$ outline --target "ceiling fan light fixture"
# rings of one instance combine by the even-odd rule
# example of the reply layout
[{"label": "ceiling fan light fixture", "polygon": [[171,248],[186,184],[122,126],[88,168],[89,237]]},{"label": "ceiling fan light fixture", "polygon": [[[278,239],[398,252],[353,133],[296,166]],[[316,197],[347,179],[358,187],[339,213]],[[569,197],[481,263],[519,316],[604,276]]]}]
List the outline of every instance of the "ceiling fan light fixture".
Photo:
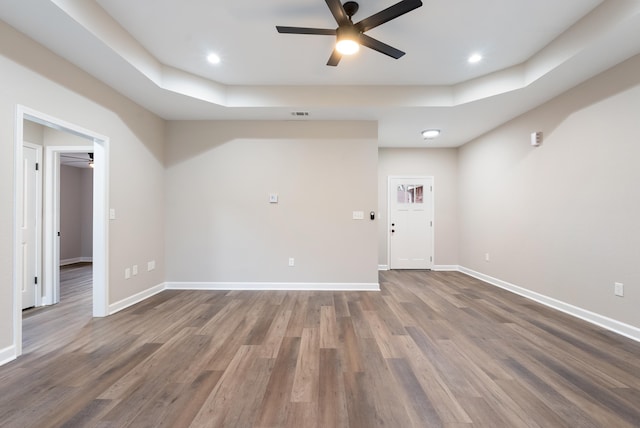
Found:
[{"label": "ceiling fan light fixture", "polygon": [[359,44],[353,40],[348,39],[344,39],[337,42],[336,48],[341,54],[346,55],[351,55],[357,53],[359,50]]},{"label": "ceiling fan light fixture", "polygon": [[358,42],[359,38],[359,34],[358,31],[351,27],[346,28],[338,28],[337,34],[337,38],[336,49],[340,54],[345,55],[351,55],[357,53],[359,50],[360,46]]}]

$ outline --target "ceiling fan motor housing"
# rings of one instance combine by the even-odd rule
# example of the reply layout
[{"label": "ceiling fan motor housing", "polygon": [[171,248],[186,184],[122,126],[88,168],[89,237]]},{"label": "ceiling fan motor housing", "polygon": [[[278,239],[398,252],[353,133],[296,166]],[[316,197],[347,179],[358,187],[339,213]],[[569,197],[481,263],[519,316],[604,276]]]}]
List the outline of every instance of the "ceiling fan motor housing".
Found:
[{"label": "ceiling fan motor housing", "polygon": [[359,8],[359,4],[357,2],[353,1],[348,1],[344,3],[343,7],[345,12],[351,20],[351,17],[356,14]]},{"label": "ceiling fan motor housing", "polygon": [[344,27],[339,27],[336,31],[337,36],[337,40],[348,39],[353,40],[357,42],[359,39],[360,32],[353,26],[342,26]]}]

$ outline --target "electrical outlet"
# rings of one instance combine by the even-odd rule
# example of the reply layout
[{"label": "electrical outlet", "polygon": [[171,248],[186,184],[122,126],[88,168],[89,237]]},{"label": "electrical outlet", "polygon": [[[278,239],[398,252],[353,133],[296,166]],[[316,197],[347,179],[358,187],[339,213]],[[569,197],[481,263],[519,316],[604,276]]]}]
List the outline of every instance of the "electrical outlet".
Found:
[{"label": "electrical outlet", "polygon": [[621,283],[615,282],[614,285],[614,293],[616,296],[623,297],[624,295],[624,285]]},{"label": "electrical outlet", "polygon": [[134,276],[138,274],[138,265],[133,265],[132,270],[132,275],[134,275]]},{"label": "electrical outlet", "polygon": [[130,279],[131,275],[131,269],[127,267],[126,269],[125,267],[125,279]]},{"label": "electrical outlet", "polygon": [[154,270],[156,266],[156,264],[155,260],[151,260],[153,261],[149,261],[147,265],[147,270],[150,271]]},{"label": "electrical outlet", "polygon": [[288,262],[288,266],[291,267],[295,266],[295,259],[293,258],[289,258]]},{"label": "electrical outlet", "polygon": [[489,253],[485,253],[485,261],[488,262],[490,261],[490,255]]}]

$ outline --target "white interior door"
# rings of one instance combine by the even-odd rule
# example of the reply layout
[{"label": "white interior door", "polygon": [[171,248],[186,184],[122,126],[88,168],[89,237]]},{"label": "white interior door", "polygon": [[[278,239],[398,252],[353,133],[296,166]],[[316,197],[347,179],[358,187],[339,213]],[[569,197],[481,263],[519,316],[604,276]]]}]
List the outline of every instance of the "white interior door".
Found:
[{"label": "white interior door", "polygon": [[389,177],[388,193],[389,221],[389,269],[432,269],[433,262],[433,177]]},{"label": "white interior door", "polygon": [[40,269],[40,256],[39,233],[41,199],[40,163],[41,152],[38,146],[24,144],[23,149],[23,205],[21,226],[22,238],[22,276],[21,280],[22,288],[22,310],[40,304],[37,300],[38,280]]}]

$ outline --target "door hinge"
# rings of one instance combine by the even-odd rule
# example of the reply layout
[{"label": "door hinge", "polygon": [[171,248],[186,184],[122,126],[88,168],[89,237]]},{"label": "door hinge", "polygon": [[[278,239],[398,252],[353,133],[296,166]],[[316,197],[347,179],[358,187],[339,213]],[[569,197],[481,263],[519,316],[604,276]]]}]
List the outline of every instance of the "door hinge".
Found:
[{"label": "door hinge", "polygon": [[38,283],[38,279],[37,275],[34,279],[35,284],[37,285]]},{"label": "door hinge", "polygon": [[433,186],[430,186],[430,190],[432,193],[433,189]]},{"label": "door hinge", "polygon": [[433,227],[433,221],[430,221],[430,227]]},{"label": "door hinge", "polygon": [[433,258],[434,257],[430,256],[430,262],[433,262]]},{"label": "door hinge", "polygon": [[35,170],[38,171],[39,171],[39,163],[36,162],[35,165]]}]

